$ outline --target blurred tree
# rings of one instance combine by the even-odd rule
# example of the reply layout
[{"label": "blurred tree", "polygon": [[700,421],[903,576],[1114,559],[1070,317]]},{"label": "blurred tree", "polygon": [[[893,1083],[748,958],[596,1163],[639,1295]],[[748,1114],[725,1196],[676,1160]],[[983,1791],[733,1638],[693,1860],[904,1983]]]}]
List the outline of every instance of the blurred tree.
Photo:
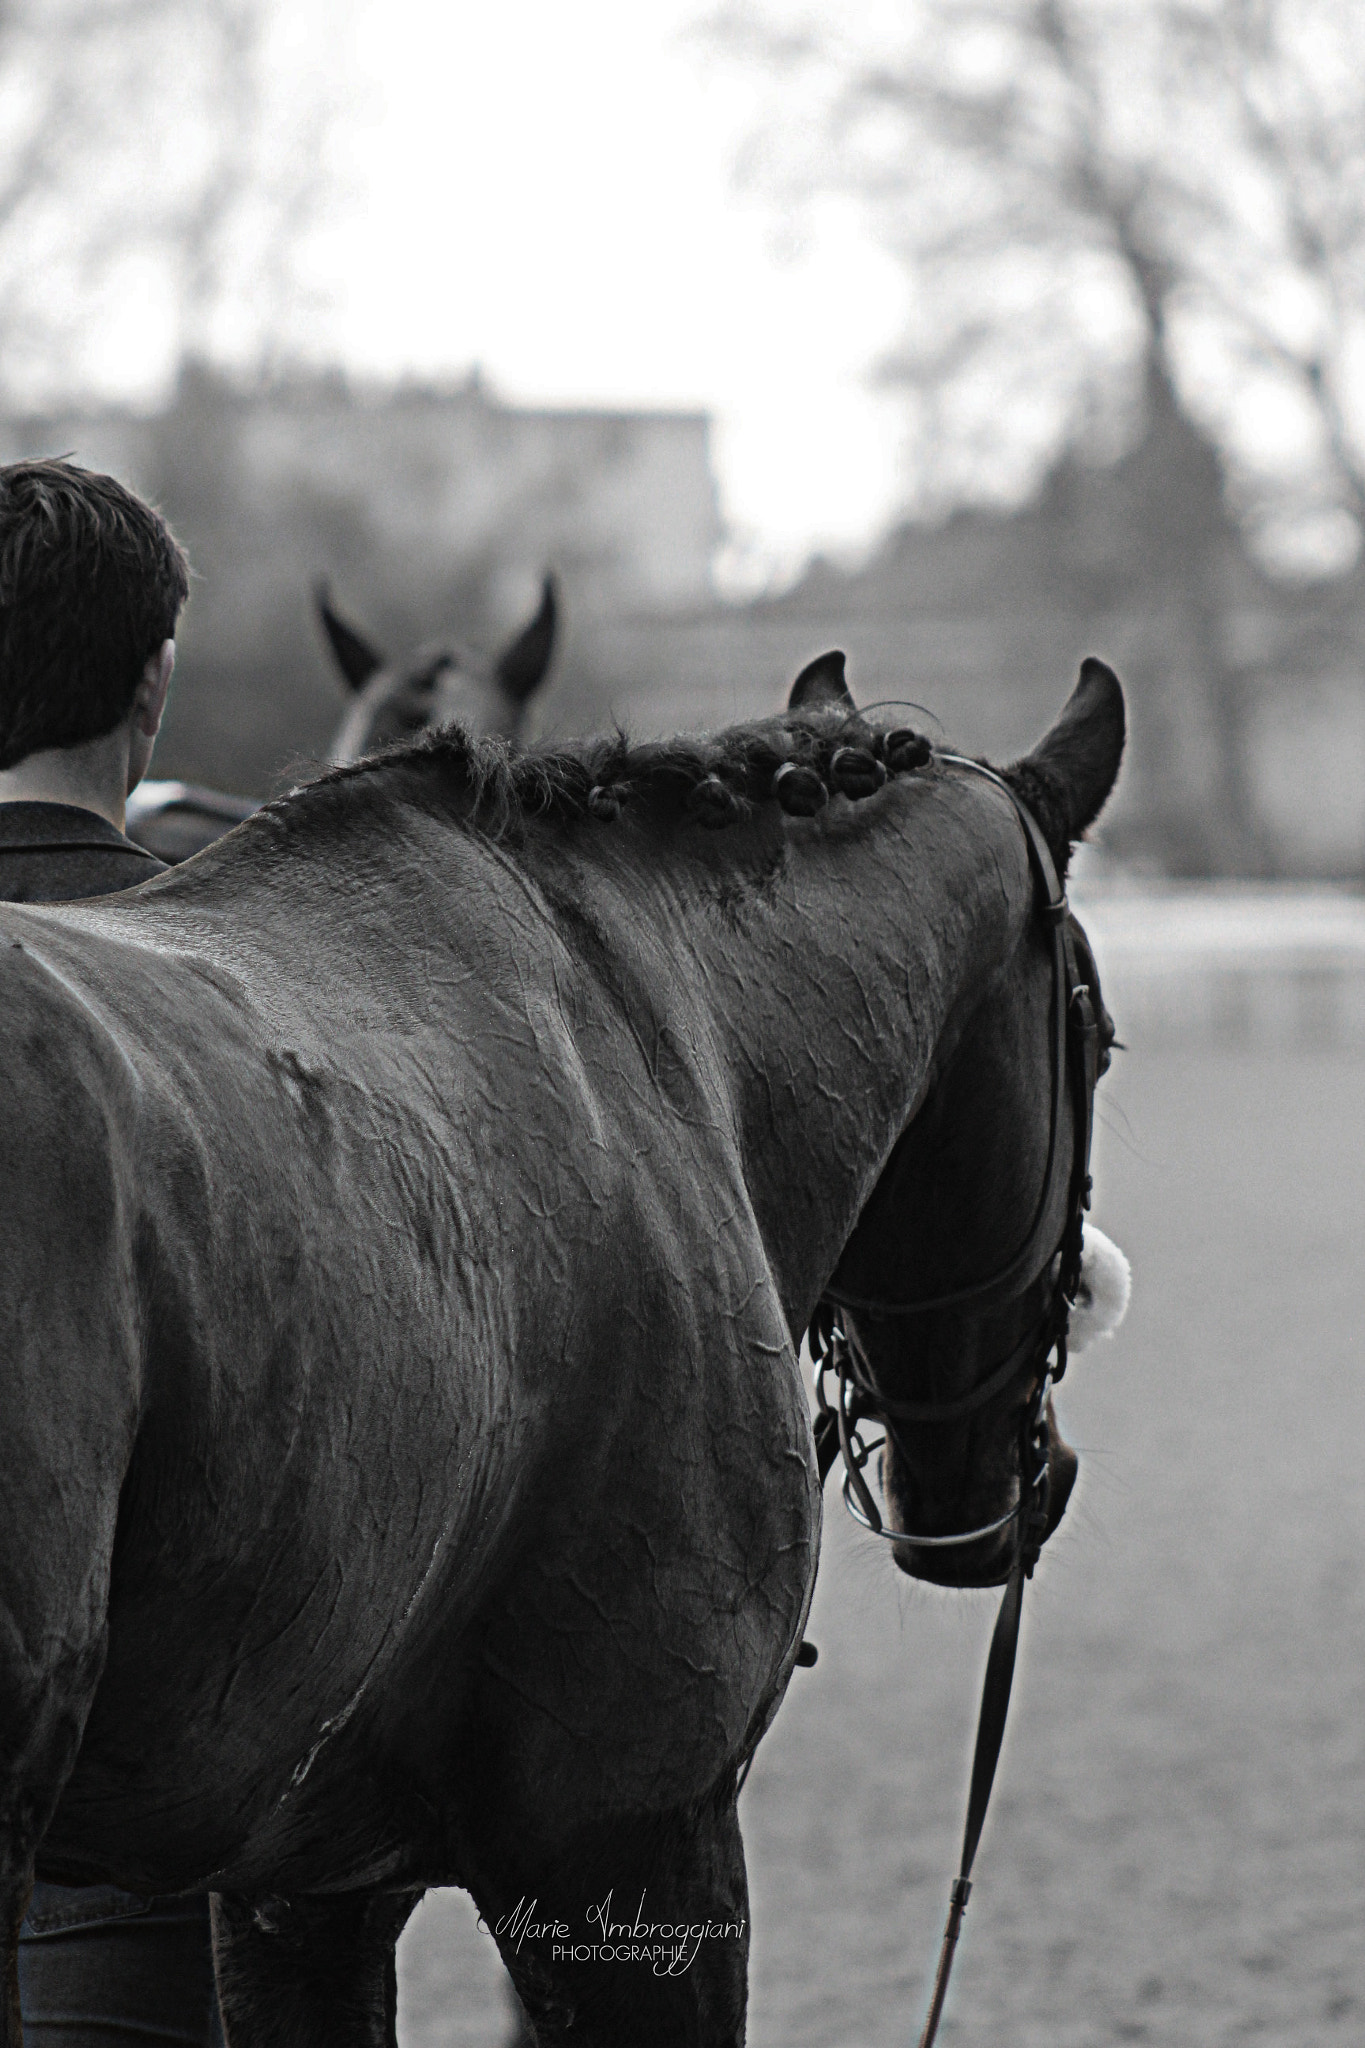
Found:
[{"label": "blurred tree", "polygon": [[313,90],[300,92],[283,61],[280,0],[0,0],[0,391],[12,406],[32,407],[86,393],[164,389],[181,360],[213,353],[259,364],[278,348],[296,286],[292,262],[300,233],[321,202],[326,176],[320,133],[328,113],[324,38],[311,69]]},{"label": "blurred tree", "polygon": [[1365,13],[1327,0],[927,0],[813,19],[773,0],[740,0],[717,21],[724,44],[771,66],[775,103],[751,154],[749,170],[788,201],[854,192],[904,267],[909,289],[904,341],[878,374],[906,395],[911,506],[932,515],[968,502],[1021,501],[1073,450],[1097,459],[1148,438],[1164,459],[1129,467],[1126,484],[1128,572],[1149,609],[1174,621],[1171,657],[1155,663],[1150,743],[1177,748],[1182,721],[1170,699],[1185,695],[1216,739],[1214,773],[1196,825],[1206,866],[1255,869],[1262,857],[1244,764],[1245,677],[1225,629],[1229,505],[1264,556],[1316,571],[1343,566],[1358,551],[1365,498]]},{"label": "blurred tree", "polygon": [[[1365,14],[1336,0],[1227,0],[1206,14],[1192,11],[1180,25],[1188,77],[1195,93],[1219,106],[1237,147],[1194,261],[1183,266],[1184,315],[1207,352],[1208,368],[1193,387],[1229,451],[1238,497],[1276,554],[1316,548],[1342,561],[1358,548],[1365,525]],[[1276,463],[1256,446],[1255,424],[1268,411],[1280,417]]]}]

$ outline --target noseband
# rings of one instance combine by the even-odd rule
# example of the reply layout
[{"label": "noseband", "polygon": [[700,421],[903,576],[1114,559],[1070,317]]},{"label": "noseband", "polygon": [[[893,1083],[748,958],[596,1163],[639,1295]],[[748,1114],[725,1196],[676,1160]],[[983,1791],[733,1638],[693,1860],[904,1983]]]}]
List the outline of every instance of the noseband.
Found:
[{"label": "noseband", "polygon": [[[1016,1545],[988,1655],[959,1870],[953,1884],[930,2005],[918,2048],[933,2048],[1005,1728],[1019,1633],[1024,1579],[1032,1575],[1046,1531],[1050,1496],[1048,1397],[1066,1369],[1069,1320],[1081,1279],[1084,1216],[1091,1196],[1090,1158],[1099,1049],[1094,999],[1079,973],[1066,900],[1047,841],[1027,805],[1000,775],[965,756],[937,753],[937,762],[978,775],[1006,793],[1023,828],[1037,891],[1036,911],[1050,937],[1053,971],[1050,1133],[1043,1186],[1032,1221],[1020,1246],[998,1270],[975,1284],[919,1302],[898,1302],[827,1287],[809,1327],[818,1402],[815,1439],[821,1486],[839,1455],[844,1462],[843,1495],[848,1511],[865,1529],[889,1542],[924,1551],[961,1549],[1018,1522]],[[870,1457],[902,1425],[958,1423],[1015,1389],[1021,1389],[1019,1502],[996,1520],[969,1530],[933,1537],[886,1527],[862,1472]],[[843,1312],[887,1323],[967,1307],[982,1311],[1015,1298],[1051,1252],[1053,1268],[1049,1297],[1039,1320],[1010,1354],[967,1394],[945,1402],[910,1402],[880,1392],[844,1329]],[[1048,1247],[1044,1237],[1062,1172],[1070,1172],[1066,1216],[1060,1240]],[[1062,1160],[1061,1131],[1068,1086],[1071,1092],[1074,1136],[1069,1168]],[[886,1435],[865,1446],[858,1430],[864,1419],[881,1423]],[[833,1402],[826,1395],[825,1380],[832,1371],[837,1385]]]}]

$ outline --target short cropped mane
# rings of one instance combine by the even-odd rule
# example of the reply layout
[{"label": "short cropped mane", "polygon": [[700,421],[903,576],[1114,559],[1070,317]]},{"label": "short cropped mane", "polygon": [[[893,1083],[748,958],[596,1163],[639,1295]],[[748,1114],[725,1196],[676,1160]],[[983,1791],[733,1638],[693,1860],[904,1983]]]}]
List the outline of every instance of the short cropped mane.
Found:
[{"label": "short cropped mane", "polygon": [[466,827],[494,840],[516,838],[529,820],[613,822],[625,810],[644,816],[680,815],[712,828],[732,824],[771,800],[793,815],[813,815],[836,793],[855,800],[873,793],[891,776],[923,765],[930,756],[929,743],[908,730],[876,731],[854,711],[809,707],[797,712],[731,727],[716,734],[634,743],[622,732],[546,747],[520,748],[499,737],[475,737],[458,724],[432,730],[344,766],[326,771],[296,795],[369,780],[379,786],[402,772],[435,775],[454,799],[454,817]]}]

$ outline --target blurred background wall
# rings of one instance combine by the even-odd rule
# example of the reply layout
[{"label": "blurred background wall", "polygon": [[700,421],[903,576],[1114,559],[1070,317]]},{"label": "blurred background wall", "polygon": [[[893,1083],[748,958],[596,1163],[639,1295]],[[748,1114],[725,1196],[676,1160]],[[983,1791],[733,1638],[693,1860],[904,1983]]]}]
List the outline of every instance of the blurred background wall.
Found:
[{"label": "blurred background wall", "polygon": [[543,569],[553,564],[567,595],[568,616],[557,666],[556,715],[579,729],[608,717],[593,632],[615,618],[709,602],[711,563],[720,533],[706,417],[700,413],[516,408],[496,402],[476,379],[446,386],[356,386],[339,374],[288,375],[251,388],[197,363],[183,370],[169,406],[148,414],[117,410],[11,420],[0,425],[0,457],[61,452],[125,478],[163,507],[190,552],[196,579],[182,627],[175,692],[157,757],[157,772],[260,794],[322,751],[338,720],[342,697],[315,620],[312,589],[325,575],[337,601],[390,654],[435,637],[483,650],[498,645],[535,605]]}]

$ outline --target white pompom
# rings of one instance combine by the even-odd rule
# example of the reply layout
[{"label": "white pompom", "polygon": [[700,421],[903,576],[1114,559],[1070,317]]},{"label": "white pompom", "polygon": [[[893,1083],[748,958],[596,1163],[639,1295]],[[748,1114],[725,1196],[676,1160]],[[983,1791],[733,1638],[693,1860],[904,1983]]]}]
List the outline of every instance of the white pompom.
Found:
[{"label": "white pompom", "polygon": [[1099,1339],[1112,1336],[1122,1322],[1128,1308],[1131,1289],[1131,1269],[1124,1253],[1088,1219],[1084,1225],[1081,1282],[1071,1314],[1067,1351],[1074,1356]]}]

